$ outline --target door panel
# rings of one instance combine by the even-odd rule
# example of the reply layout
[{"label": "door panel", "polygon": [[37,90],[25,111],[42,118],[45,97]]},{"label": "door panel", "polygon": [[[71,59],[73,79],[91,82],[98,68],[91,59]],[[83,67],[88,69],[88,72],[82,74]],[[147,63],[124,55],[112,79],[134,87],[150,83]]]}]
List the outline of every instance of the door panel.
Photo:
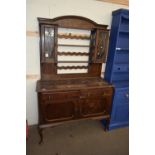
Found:
[{"label": "door panel", "polygon": [[81,102],[81,116],[86,117],[98,115],[103,115],[105,112],[104,104],[105,104],[103,100],[103,98],[89,98],[91,99],[86,99],[82,101],[84,102]]},{"label": "door panel", "polygon": [[119,106],[115,106],[115,108],[112,115],[111,119],[111,123],[119,123],[128,122],[129,120],[129,105],[127,104],[126,104]]},{"label": "door panel", "polygon": [[48,102],[44,104],[42,104],[43,114],[43,115],[45,122],[53,122],[58,121],[69,120],[73,118],[74,118],[75,109],[75,105],[74,103],[76,102],[72,101],[67,101],[63,100],[65,101],[49,102]]},{"label": "door panel", "polygon": [[86,91],[81,93],[80,108],[81,106],[80,112],[82,117],[99,116],[108,115],[110,111],[112,99],[112,93],[113,93],[112,89],[90,89],[89,91],[88,89],[86,93]]},{"label": "door panel", "polygon": [[106,32],[102,30],[98,30],[97,33],[98,38],[97,36],[98,39],[97,42],[96,57],[96,62],[102,62],[100,63],[105,62],[106,57],[107,53],[107,43],[108,45],[107,41],[108,43],[107,37],[108,39],[108,32]]}]

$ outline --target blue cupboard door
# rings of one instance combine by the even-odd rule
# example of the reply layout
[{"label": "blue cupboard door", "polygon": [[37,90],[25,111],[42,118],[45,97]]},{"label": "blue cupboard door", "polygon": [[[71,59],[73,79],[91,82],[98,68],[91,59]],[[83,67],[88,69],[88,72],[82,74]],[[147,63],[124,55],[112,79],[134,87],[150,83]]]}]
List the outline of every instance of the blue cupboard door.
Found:
[{"label": "blue cupboard door", "polygon": [[109,128],[111,129],[112,128],[119,127],[123,126],[128,125],[129,119],[129,89],[127,88],[116,88],[115,91],[113,100],[113,104],[111,116]]},{"label": "blue cupboard door", "polygon": [[126,122],[126,124],[129,120],[129,106],[126,102],[126,106],[125,104],[120,106],[119,104],[119,106],[115,106],[115,109],[113,109],[113,113],[111,119],[111,123],[115,123],[116,122],[118,126],[120,124],[121,126],[121,124]]},{"label": "blue cupboard door", "polygon": [[116,93],[115,94],[114,101],[116,105],[124,105],[129,104],[129,89],[127,88],[116,88],[115,91]]}]

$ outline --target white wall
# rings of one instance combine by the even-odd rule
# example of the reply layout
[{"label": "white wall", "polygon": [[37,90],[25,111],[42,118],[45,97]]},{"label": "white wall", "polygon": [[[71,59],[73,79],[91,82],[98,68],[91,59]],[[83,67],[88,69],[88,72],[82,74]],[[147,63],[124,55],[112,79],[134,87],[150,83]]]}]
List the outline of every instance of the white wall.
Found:
[{"label": "white wall", "polygon": [[[111,3],[101,2],[94,0],[27,0],[27,14],[26,21],[27,19],[26,30],[29,31],[38,31],[38,28],[37,17],[52,18],[59,16],[66,15],[76,15],[83,16],[89,18],[93,20],[99,24],[105,24],[110,25],[111,21],[111,14],[113,10],[116,10],[120,8],[128,8],[127,6],[114,4]],[[27,90],[26,99],[27,99],[26,104],[26,115],[28,122],[30,125],[37,124],[38,122],[38,112],[37,99],[37,95],[35,91],[36,87],[36,82],[39,78],[40,73],[39,54],[39,38],[36,36],[27,36],[26,48],[26,64],[26,73],[27,75],[32,74],[38,75],[38,78],[32,79],[27,79],[27,83],[26,86]],[[106,67],[103,67],[103,73],[105,68]]]}]

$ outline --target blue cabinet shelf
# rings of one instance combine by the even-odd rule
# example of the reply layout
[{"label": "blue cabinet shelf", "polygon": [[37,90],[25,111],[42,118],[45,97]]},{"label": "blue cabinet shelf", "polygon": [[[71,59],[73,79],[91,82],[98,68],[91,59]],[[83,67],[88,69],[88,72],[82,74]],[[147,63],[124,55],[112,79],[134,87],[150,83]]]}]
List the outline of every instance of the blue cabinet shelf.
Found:
[{"label": "blue cabinet shelf", "polygon": [[[129,11],[125,9],[121,9],[114,11],[112,14],[112,22],[110,35],[109,48],[106,66],[105,72],[104,79],[105,80],[114,85],[114,90],[112,106],[110,122],[109,126],[109,130],[115,128],[116,128],[129,125]],[[102,122],[104,123],[104,119]]]}]

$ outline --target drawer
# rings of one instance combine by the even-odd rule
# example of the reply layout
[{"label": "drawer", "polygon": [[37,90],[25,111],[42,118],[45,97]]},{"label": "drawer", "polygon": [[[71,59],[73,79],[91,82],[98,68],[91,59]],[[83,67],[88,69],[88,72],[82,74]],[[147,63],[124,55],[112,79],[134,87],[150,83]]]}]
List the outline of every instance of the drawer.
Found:
[{"label": "drawer", "polygon": [[113,71],[116,72],[129,72],[129,65],[127,64],[116,64],[118,65],[114,65]]},{"label": "drawer", "polygon": [[115,101],[117,105],[120,104],[128,104],[129,102],[129,89],[127,88],[124,88],[120,89],[116,89],[115,92]]},{"label": "drawer", "polygon": [[64,100],[69,100],[70,99],[79,97],[79,92],[77,91],[71,91],[67,92],[63,92],[49,93],[45,93],[41,94],[41,100],[44,101],[49,101]]},{"label": "drawer", "polygon": [[129,72],[113,72],[112,77],[112,81],[128,81],[129,79]]},{"label": "drawer", "polygon": [[83,97],[80,102],[80,108],[81,106],[80,112],[81,110],[81,115],[82,117],[99,116],[108,115],[110,111],[111,107],[112,97],[112,89],[107,90],[103,89],[97,89],[96,91],[94,90],[88,90],[88,93],[90,93],[90,96],[86,97]]},{"label": "drawer", "polygon": [[101,96],[108,95],[112,94],[112,89],[107,89],[109,88],[105,89],[101,88],[102,89],[96,88],[98,89],[93,89],[85,90],[81,91],[81,95],[80,98],[96,98],[97,96],[97,98]]},{"label": "drawer", "polygon": [[128,64],[129,62],[129,53],[125,51],[122,51],[120,52],[115,55],[115,59],[114,62],[117,63],[124,63]]}]

